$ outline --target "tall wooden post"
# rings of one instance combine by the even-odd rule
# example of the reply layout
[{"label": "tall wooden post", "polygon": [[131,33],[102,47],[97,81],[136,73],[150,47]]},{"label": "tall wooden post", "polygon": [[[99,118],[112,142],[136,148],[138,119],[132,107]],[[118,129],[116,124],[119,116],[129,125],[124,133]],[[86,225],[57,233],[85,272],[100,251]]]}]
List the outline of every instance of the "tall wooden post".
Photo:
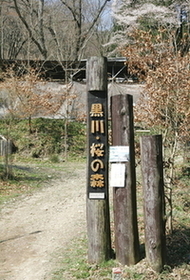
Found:
[{"label": "tall wooden post", "polygon": [[88,123],[88,159],[87,192],[87,221],[88,243],[88,261],[91,263],[99,263],[108,259],[111,257],[111,246],[110,223],[109,205],[108,186],[108,116],[107,83],[107,60],[103,57],[91,57],[87,63],[87,91],[88,103],[87,117]]},{"label": "tall wooden post", "polygon": [[150,265],[155,271],[160,272],[163,268],[165,261],[165,223],[164,219],[165,215],[164,192],[163,173],[162,148],[162,135],[156,135],[154,136],[142,136],[140,140],[141,152],[141,163],[143,183],[144,201],[144,210],[145,232],[145,244],[146,256],[148,261]]},{"label": "tall wooden post", "polygon": [[116,257],[122,264],[127,265],[132,265],[138,262],[140,257],[139,248],[139,241],[137,221],[136,191],[136,183],[135,162],[134,139],[133,110],[133,99],[131,95],[118,95],[116,96],[112,96],[111,101],[112,129],[112,146],[129,146],[129,161],[125,162],[125,187],[114,187],[113,190],[114,221],[115,227],[115,239]]}]

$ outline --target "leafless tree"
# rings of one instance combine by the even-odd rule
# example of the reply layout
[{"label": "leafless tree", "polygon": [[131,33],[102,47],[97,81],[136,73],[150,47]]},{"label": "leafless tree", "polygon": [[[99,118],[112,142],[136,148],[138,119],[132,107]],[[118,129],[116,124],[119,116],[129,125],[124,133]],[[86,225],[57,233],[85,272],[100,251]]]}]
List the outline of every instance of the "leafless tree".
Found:
[{"label": "leafless tree", "polygon": [[[88,44],[95,34],[101,30],[98,27],[100,23],[102,13],[109,2],[106,0],[99,1],[85,0],[60,0],[50,1],[38,0],[40,1],[31,0],[27,1],[23,0],[14,0],[9,3],[2,0],[4,4],[1,9],[1,36],[3,33],[4,39],[7,45],[5,57],[8,58],[27,57],[38,59],[54,59],[59,61],[64,60],[77,61],[81,59],[85,52],[86,48],[90,48]],[[13,27],[8,33],[2,30],[10,25]],[[6,13],[9,17],[5,16],[5,7],[7,11]],[[6,21],[2,25],[2,19]],[[4,51],[5,47],[0,48]]]}]

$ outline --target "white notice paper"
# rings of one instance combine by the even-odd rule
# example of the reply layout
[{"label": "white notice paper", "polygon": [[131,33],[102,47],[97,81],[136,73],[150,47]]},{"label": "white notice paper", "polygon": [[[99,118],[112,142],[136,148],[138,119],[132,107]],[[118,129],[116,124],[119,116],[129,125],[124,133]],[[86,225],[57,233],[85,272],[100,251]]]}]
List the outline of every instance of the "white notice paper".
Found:
[{"label": "white notice paper", "polygon": [[110,186],[113,187],[124,187],[125,185],[125,164],[123,163],[112,163],[111,166],[111,170],[110,174],[111,172],[110,179]]},{"label": "white notice paper", "polygon": [[110,146],[109,161],[112,162],[126,162],[130,160],[129,150],[129,146]]}]

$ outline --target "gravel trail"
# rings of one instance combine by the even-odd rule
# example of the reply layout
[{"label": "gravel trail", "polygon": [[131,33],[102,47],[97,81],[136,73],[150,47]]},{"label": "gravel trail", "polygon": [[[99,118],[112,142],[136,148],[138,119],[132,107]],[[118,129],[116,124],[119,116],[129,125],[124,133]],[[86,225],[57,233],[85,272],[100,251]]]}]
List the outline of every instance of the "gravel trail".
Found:
[{"label": "gravel trail", "polygon": [[85,210],[86,173],[84,164],[71,163],[67,170],[60,173],[59,179],[52,179],[41,189],[29,195],[25,195],[15,200],[2,205],[0,215],[0,280],[40,280],[44,279],[48,280],[52,280],[52,273],[56,268],[61,256],[61,250],[69,246],[70,241],[84,233],[86,229]]}]

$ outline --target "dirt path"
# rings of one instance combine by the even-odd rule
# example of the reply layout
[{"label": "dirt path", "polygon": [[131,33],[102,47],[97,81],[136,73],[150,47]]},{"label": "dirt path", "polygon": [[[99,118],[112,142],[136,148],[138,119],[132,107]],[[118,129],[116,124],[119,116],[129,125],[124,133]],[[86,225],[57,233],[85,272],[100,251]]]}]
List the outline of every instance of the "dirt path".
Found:
[{"label": "dirt path", "polygon": [[59,179],[50,181],[43,189],[39,190],[31,195],[24,196],[11,203],[2,206],[0,217],[0,280],[40,280],[44,279],[48,280],[52,279],[52,272],[56,267],[60,254],[60,249],[64,249],[73,238],[77,237],[86,230],[85,217],[85,164],[72,164],[67,169],[67,171],[62,172]]}]

